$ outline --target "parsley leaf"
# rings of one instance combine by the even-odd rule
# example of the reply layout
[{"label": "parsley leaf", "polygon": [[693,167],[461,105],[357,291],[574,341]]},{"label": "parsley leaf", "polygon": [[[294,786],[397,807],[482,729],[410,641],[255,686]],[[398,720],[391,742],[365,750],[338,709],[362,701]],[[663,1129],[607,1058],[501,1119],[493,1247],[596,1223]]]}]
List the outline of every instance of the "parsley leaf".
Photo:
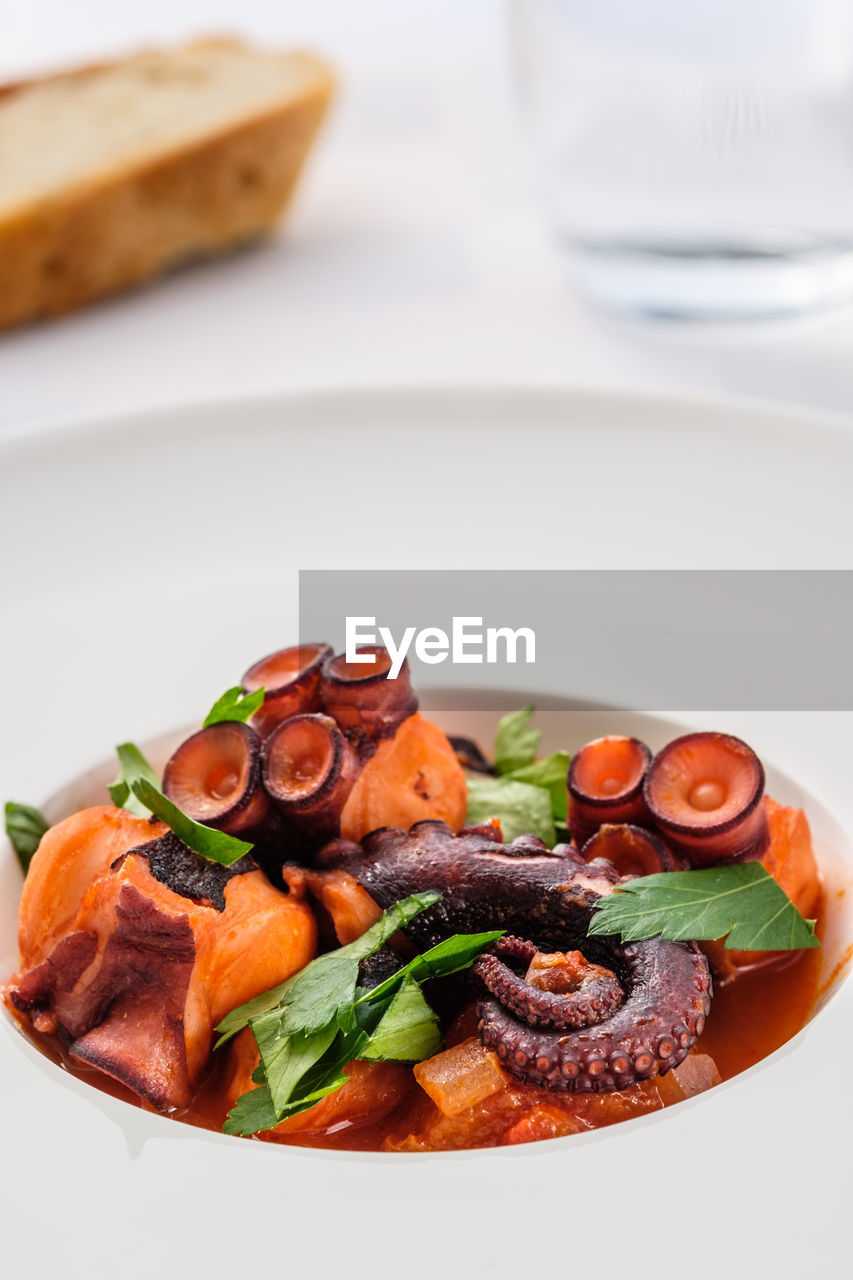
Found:
[{"label": "parsley leaf", "polygon": [[418,1062],[438,1052],[442,1044],[437,1014],[432,1010],[422,993],[419,983],[413,977],[406,977],[358,1056],[369,1061],[403,1061]]},{"label": "parsley leaf", "polygon": [[30,806],[9,801],[5,805],[5,829],[25,876],[33,856],[50,825],[38,810]]},{"label": "parsley leaf", "polygon": [[202,723],[205,728],[218,723],[230,721],[245,723],[260,707],[264,700],[266,690],[262,687],[251,693],[246,693],[241,685],[229,689],[216,701]]},{"label": "parsley leaf", "polygon": [[213,1049],[220,1048],[248,1025],[250,1021],[275,1008],[280,1004],[283,995],[288,986],[294,979],[290,978],[244,1003],[227,1014],[215,1028],[220,1034]]},{"label": "parsley leaf", "polygon": [[772,876],[757,862],[649,875],[625,883],[617,891],[598,900],[589,931],[592,936],[620,934],[625,943],[658,936],[673,941],[725,939],[725,948],[762,951],[791,950],[820,946],[814,932],[814,921],[805,920]]},{"label": "parsley leaf", "polygon": [[353,1003],[359,963],[379,950],[395,932],[440,900],[440,894],[431,891],[414,895],[395,904],[385,912],[375,924],[352,943],[316,958],[291,978],[231,1011],[215,1028],[220,1034],[217,1049],[261,1014],[280,1007],[283,1031],[321,1029],[345,1003]]},{"label": "parsley leaf", "polygon": [[555,752],[541,760],[535,758],[542,732],[529,726],[535,707],[529,706],[506,715],[499,721],[494,743],[497,776],[479,775],[467,778],[468,800],[466,824],[475,825],[494,819],[500,820],[505,840],[510,841],[522,834],[536,834],[551,848],[556,841],[556,827],[564,827],[567,821],[567,776],[570,758],[566,751]]},{"label": "parsley leaf", "polygon": [[[273,1128],[284,1119],[310,1108],[346,1083],[347,1078],[340,1069],[335,1077],[327,1072],[327,1082],[287,1106],[282,1113],[276,1113],[269,1089],[261,1078],[258,1087],[241,1095],[229,1113],[223,1127],[224,1133],[236,1136],[249,1136],[261,1131]],[[345,1061],[351,1061],[352,1054]]]},{"label": "parsley leaf", "polygon": [[495,765],[499,775],[530,764],[534,761],[542,731],[530,727],[529,722],[532,718],[535,708],[531,705],[519,711],[508,713],[499,721],[494,742]]},{"label": "parsley leaf", "polygon": [[119,776],[107,787],[112,801],[116,807],[123,808],[137,816],[148,817],[150,812],[131,791],[127,776],[144,778],[159,789],[160,781],[159,776],[138,748],[133,743],[126,743],[117,747],[120,769]]},{"label": "parsley leaf", "polygon": [[224,1132],[244,1136],[269,1128],[311,1106],[346,1083],[345,1066],[354,1059],[418,1062],[438,1051],[442,1042],[437,1016],[421,993],[421,982],[467,968],[481,951],[501,936],[501,931],[451,937],[415,958],[375,988],[363,990],[356,987],[359,962],[379,949],[400,927],[440,900],[439,893],[419,893],[392,906],[359,940],[317,958],[291,979],[233,1011],[219,1024],[220,1044],[248,1024],[259,1048],[260,1062],[251,1079],[258,1087],[239,1097],[224,1126]]},{"label": "parsley leaf", "polygon": [[513,770],[504,776],[508,778],[547,789],[550,793],[554,823],[564,827],[567,820],[568,798],[567,777],[571,757],[566,751],[558,751],[542,759]]},{"label": "parsley leaf", "polygon": [[491,778],[478,776],[467,779],[467,800],[466,825],[476,825],[494,818],[500,819],[504,838],[508,842],[520,835],[532,833],[540,837],[550,849],[555,842],[556,837],[550,790],[508,777]]},{"label": "parsley leaf", "polygon": [[[412,976],[418,982],[450,976],[469,967],[481,952],[503,936],[504,930],[494,930],[478,933],[453,935],[443,940],[427,951],[414,957],[400,972],[400,976]],[[374,994],[382,988],[376,987]]]},{"label": "parsley leaf", "polygon": [[159,779],[150,764],[134,744],[127,743],[116,747],[122,773],[109,789],[113,802],[140,816],[152,814],[164,822],[187,847],[208,860],[229,866],[252,849],[252,844],[194,821],[162,793],[159,786]]},{"label": "parsley leaf", "polygon": [[242,1094],[229,1114],[223,1126],[223,1132],[236,1136],[249,1136],[255,1133],[275,1127],[279,1121],[272,1103],[270,1092],[266,1084]]},{"label": "parsley leaf", "polygon": [[339,1029],[334,1017],[322,1028],[315,1030],[298,1030],[287,1033],[277,1010],[273,1010],[252,1021],[252,1031],[259,1049],[265,1077],[276,1112],[282,1115],[305,1073],[322,1058],[338,1035]]},{"label": "parsley leaf", "polygon": [[482,951],[503,936],[503,929],[488,932],[469,934],[457,934],[443,940],[427,951],[414,957],[400,970],[376,986],[361,995],[357,1003],[382,997],[399,985],[400,981],[411,978],[420,983],[431,979],[447,977],[468,968]]}]

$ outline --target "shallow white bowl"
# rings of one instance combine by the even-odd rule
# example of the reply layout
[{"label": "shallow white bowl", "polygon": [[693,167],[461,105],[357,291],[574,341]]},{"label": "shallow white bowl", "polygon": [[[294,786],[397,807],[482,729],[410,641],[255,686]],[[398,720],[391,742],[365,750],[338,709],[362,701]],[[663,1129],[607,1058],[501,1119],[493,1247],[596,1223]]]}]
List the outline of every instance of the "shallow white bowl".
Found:
[{"label": "shallow white bowl", "polygon": [[[296,570],[300,567],[848,567],[853,540],[853,435],[839,423],[739,407],[541,393],[330,396],[216,407],[70,429],[0,448],[0,544],[9,551],[1,641],[5,710],[0,762],[6,795],[38,803],[127,737],[144,741],[197,715],[251,658],[295,636]],[[605,1277],[720,1276],[759,1267],[778,1277],[838,1273],[848,1236],[846,1156],[853,1111],[845,1074],[853,1046],[853,988],[847,983],[797,1038],[759,1066],[693,1102],[603,1132],[512,1150],[408,1158],[298,1151],[210,1135],[125,1106],[59,1071],[1,1021],[0,1066],[7,1096],[0,1163],[7,1228],[0,1256],[10,1273],[96,1277],[205,1274],[217,1277],[248,1269],[361,1276],[386,1268],[413,1277],[564,1270]],[[738,715],[701,723],[745,736],[772,767],[769,786],[779,799],[807,805],[822,862],[838,891],[851,865],[850,716]],[[0,863],[0,958],[11,969],[19,876],[7,848]],[[579,742],[603,727],[548,711],[549,742]],[[828,962],[851,934],[845,898],[837,898]],[[567,670],[564,694],[582,696],[582,674]],[[645,728],[654,743],[669,732],[661,723]]]}]

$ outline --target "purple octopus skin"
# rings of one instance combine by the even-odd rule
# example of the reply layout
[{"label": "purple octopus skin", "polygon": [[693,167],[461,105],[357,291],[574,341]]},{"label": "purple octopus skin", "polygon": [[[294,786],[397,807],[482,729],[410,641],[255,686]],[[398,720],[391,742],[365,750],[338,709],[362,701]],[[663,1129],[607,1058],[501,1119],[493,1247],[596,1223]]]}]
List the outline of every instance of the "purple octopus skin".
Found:
[{"label": "purple octopus skin", "polygon": [[584,1027],[600,1022],[619,1007],[625,997],[621,986],[615,975],[597,966],[587,966],[590,976],[582,978],[577,989],[563,993],[543,990],[512,970],[504,960],[521,961],[528,965],[535,957],[538,949],[534,943],[506,934],[491,951],[478,957],[473,966],[473,972],[503,1007],[531,1026],[548,1026],[559,1029]]},{"label": "purple octopus skin", "polygon": [[360,845],[339,839],[318,854],[317,866],[345,870],[355,877],[383,909],[412,893],[435,888],[443,899],[410,923],[406,931],[420,946],[430,946],[452,933],[502,928],[532,943],[540,952],[580,950],[588,961],[612,970],[619,982],[624,999],[600,1020],[569,1030],[549,1021],[551,994],[529,985],[524,997],[531,1003],[524,1020],[501,1000],[502,989],[479,1002],[479,1039],[497,1052],[507,1070],[522,1081],[559,1090],[609,1092],[667,1072],[684,1060],[703,1030],[711,999],[711,978],[706,958],[695,944],[664,941],[658,938],[623,945],[618,939],[586,936],[595,903],[622,881],[616,869],[602,858],[586,864],[572,846],[559,845],[551,852],[534,836],[524,836],[504,845],[496,827],[465,828],[455,836],[443,822],[416,823],[409,832],[387,828],[369,834]]}]

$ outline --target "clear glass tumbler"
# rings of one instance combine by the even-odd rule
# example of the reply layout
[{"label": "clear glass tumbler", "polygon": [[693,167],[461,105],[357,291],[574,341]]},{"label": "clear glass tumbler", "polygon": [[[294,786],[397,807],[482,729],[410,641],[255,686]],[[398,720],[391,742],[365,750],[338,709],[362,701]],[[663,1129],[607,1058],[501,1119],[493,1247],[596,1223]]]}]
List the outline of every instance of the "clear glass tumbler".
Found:
[{"label": "clear glass tumbler", "polygon": [[512,0],[513,48],[518,80],[549,212],[560,240],[569,249],[582,287],[606,306],[636,313],[710,319],[745,319],[802,312],[853,297],[853,0]]}]

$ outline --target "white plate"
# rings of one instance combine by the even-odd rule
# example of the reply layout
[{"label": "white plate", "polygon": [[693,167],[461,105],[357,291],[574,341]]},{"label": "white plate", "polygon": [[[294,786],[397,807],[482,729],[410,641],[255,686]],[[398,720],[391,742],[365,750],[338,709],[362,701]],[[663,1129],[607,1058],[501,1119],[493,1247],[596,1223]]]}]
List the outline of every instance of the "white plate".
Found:
[{"label": "white plate", "polygon": [[[143,740],[191,719],[252,657],[294,636],[298,567],[851,567],[853,431],[833,421],[737,406],[548,393],[400,393],[286,399],[201,408],[65,429],[0,447],[0,546],[4,548],[2,780],[5,794],[38,803],[124,738]],[[757,1068],[693,1102],[615,1129],[530,1148],[418,1158],[344,1155],[284,1149],[207,1134],[120,1105],[53,1068],[2,1021],[0,1056],[5,1102],[0,1151],[6,1227],[0,1251],[6,1273],[94,1277],[282,1272],[346,1276],[388,1271],[413,1277],[564,1270],[605,1277],[744,1274],[748,1265],[779,1277],[838,1272],[846,1243],[847,1159],[853,1108],[847,1077],[853,1050],[853,990],[848,983],[798,1038]],[[853,825],[849,786],[851,716],[728,716],[725,721],[782,770],[772,781],[782,799],[798,799],[797,783],[817,798],[809,807],[823,855],[851,858],[841,831]],[[6,972],[14,962],[15,868],[7,849],[0,870],[0,958]],[[583,693],[569,671],[566,692]]]}]

